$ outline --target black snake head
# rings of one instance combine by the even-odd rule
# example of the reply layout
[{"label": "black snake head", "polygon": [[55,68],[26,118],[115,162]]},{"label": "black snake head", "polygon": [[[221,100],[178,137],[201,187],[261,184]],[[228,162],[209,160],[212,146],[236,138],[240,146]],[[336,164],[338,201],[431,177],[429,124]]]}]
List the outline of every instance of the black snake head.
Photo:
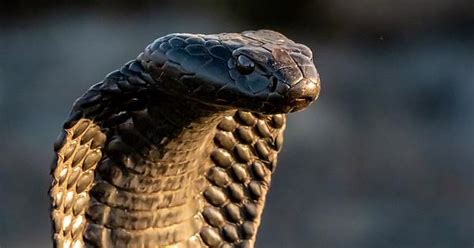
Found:
[{"label": "black snake head", "polygon": [[294,42],[279,33],[268,30],[259,30],[240,33],[225,33],[214,35],[188,34],[178,33],[168,35],[158,39],[148,46],[145,51],[139,58],[153,77],[158,83],[158,88],[164,89],[167,93],[182,97],[183,96],[208,104],[241,109],[254,112],[259,112],[268,114],[294,112],[306,107],[317,98],[320,88],[319,76],[314,65],[311,51],[308,47]]}]

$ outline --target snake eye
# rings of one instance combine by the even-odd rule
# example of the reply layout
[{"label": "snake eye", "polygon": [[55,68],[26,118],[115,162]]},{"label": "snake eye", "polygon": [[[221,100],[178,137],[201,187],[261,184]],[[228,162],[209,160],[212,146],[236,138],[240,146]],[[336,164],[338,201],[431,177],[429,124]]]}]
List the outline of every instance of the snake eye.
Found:
[{"label": "snake eye", "polygon": [[239,55],[237,59],[237,61],[236,66],[238,71],[242,74],[249,74],[253,72],[255,65],[253,61],[252,61],[247,57],[243,55]]}]

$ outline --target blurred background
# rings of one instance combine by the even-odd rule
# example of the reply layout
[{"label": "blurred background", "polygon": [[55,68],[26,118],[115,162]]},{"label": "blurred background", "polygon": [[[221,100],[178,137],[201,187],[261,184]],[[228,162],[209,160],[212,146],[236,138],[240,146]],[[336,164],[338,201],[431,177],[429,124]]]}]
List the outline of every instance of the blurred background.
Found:
[{"label": "blurred background", "polygon": [[52,144],[69,112],[72,102],[90,86],[140,53],[145,46],[156,38],[174,32],[218,33],[267,28],[276,30],[299,42],[306,44],[314,51],[316,64],[322,79],[322,91],[319,101],[306,111],[289,116],[285,144],[273,180],[256,247],[387,248],[422,248],[473,247],[474,240],[474,0],[417,0],[301,1],[178,1],[126,0],[44,1],[17,0],[0,2],[0,247],[51,247],[48,211],[49,164],[53,155]]}]

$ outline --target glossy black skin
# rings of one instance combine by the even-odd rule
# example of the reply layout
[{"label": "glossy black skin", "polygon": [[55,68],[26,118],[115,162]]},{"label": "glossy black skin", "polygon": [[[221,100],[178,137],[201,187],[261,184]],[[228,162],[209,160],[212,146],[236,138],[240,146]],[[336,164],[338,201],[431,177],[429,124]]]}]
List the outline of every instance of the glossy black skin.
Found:
[{"label": "glossy black skin", "polygon": [[213,35],[178,33],[165,36],[156,40],[146,48],[144,52],[138,58],[146,68],[156,82],[156,87],[170,94],[225,108],[235,108],[243,110],[268,114],[283,113],[298,111],[306,107],[317,98],[320,88],[320,79],[313,62],[311,50],[306,46],[293,42],[281,34],[270,30],[259,30],[240,33],[225,33]]}]

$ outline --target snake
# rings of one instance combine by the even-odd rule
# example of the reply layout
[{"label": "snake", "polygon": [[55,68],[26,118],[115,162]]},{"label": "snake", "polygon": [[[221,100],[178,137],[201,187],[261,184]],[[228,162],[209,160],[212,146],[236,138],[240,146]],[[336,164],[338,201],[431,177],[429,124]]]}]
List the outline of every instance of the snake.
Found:
[{"label": "snake", "polygon": [[307,46],[293,41],[278,32],[269,29],[237,33],[201,34],[173,33],[154,40],[138,56],[91,87],[75,101],[61,133],[54,144],[55,154],[51,170],[52,180],[49,191],[53,246],[63,248],[104,247],[254,247],[271,178],[277,163],[277,156],[283,145],[283,134],[286,124],[285,114],[304,109],[317,99],[320,91],[320,78],[314,64],[312,52]]}]

